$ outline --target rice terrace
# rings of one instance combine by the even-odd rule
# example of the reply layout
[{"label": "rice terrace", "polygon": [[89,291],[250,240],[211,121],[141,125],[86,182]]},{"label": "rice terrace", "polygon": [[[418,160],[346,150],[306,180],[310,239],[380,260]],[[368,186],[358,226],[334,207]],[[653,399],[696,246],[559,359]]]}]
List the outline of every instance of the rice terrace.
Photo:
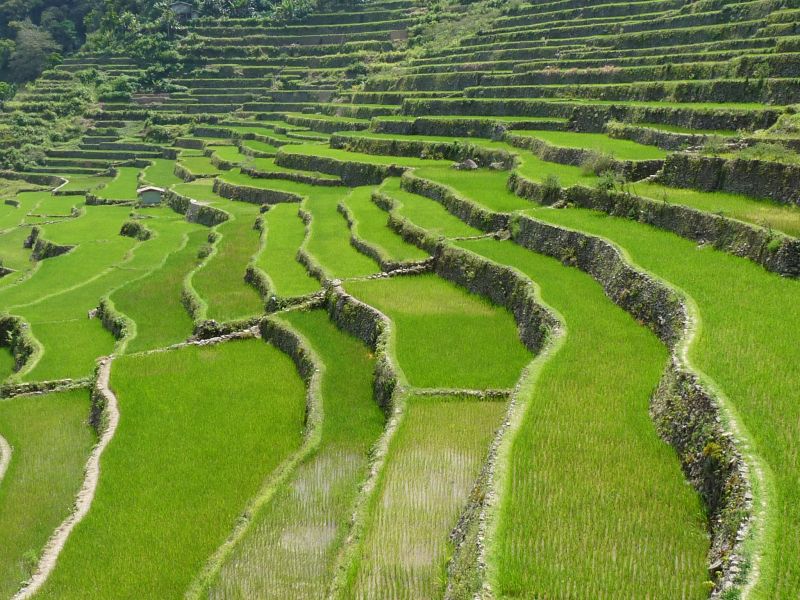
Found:
[{"label": "rice terrace", "polygon": [[0,0],[0,599],[659,600],[798,600],[800,587],[800,0]]}]

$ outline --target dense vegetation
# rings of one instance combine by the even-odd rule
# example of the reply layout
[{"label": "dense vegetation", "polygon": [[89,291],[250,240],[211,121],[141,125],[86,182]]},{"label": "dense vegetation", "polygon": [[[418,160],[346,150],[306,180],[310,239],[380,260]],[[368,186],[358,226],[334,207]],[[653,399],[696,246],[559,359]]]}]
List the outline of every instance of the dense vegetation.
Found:
[{"label": "dense vegetation", "polygon": [[27,598],[636,598],[791,599],[800,585],[800,414],[797,300],[800,296],[800,40],[795,3],[786,0],[617,2],[464,0],[191,0],[186,4],[147,0],[0,0],[0,596]]}]

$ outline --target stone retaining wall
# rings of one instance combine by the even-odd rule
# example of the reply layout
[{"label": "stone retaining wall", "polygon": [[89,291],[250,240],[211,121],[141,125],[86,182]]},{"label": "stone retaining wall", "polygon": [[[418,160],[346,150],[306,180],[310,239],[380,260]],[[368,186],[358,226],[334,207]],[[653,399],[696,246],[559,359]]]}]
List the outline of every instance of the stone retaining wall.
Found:
[{"label": "stone retaining wall", "polygon": [[679,151],[688,147],[701,146],[710,136],[705,134],[694,134],[673,132],[649,127],[612,121],[606,124],[606,131],[610,137],[617,139],[625,139],[646,145],[652,145],[670,151]]},{"label": "stone retaining wall", "polygon": [[719,574],[713,597],[718,597],[723,591],[742,583],[736,579],[744,561],[741,543],[748,533],[752,516],[752,492],[748,477],[748,466],[736,446],[736,440],[725,430],[719,404],[681,357],[692,320],[684,303],[674,291],[645,273],[633,269],[613,246],[599,238],[544,223],[523,215],[516,215],[511,224],[512,240],[526,248],[553,257],[588,273],[601,284],[609,298],[655,332],[672,351],[672,358],[651,401],[651,413],[660,435],[675,448],[680,458],[685,474],[703,499],[707,508],[712,540],[709,555],[710,572]]},{"label": "stone retaining wall", "polygon": [[718,249],[756,262],[768,270],[787,276],[800,277],[800,240],[759,227],[682,205],[648,199],[627,193],[588,188],[578,185],[561,190],[557,197],[552,197],[543,185],[529,180],[515,172],[509,179],[509,189],[521,197],[546,204],[563,201],[585,208],[599,210],[611,215],[630,219],[655,226],[699,243],[709,244]]},{"label": "stone retaining wall", "polygon": [[0,316],[0,346],[5,346],[9,349],[14,359],[14,371],[20,371],[32,357],[38,353],[39,347],[35,340],[30,332],[30,327],[22,318],[15,316],[6,314]]},{"label": "stone retaining wall", "polygon": [[459,196],[449,188],[435,182],[417,177],[412,173],[408,173],[401,179],[401,185],[403,189],[409,192],[430,198],[442,204],[452,214],[471,226],[485,232],[493,232],[508,228],[509,216],[489,210]]},{"label": "stone retaining wall", "polygon": [[729,159],[680,153],[669,155],[658,180],[669,186],[698,189],[708,191],[719,190],[732,193],[747,195],[756,198],[769,198],[776,202],[800,206],[800,166],[759,160]]},{"label": "stone retaining wall", "polygon": [[390,342],[391,322],[383,313],[351,296],[340,285],[329,285],[325,291],[324,301],[331,319],[340,329],[359,339],[374,351],[376,359],[375,374],[373,385],[374,398],[388,416],[392,411],[395,391],[401,378],[389,348]]},{"label": "stone retaining wall", "polygon": [[216,177],[213,186],[213,191],[224,198],[258,204],[272,204],[290,202],[299,202],[303,199],[295,194],[283,191],[245,186],[228,182]]},{"label": "stone retaining wall", "polygon": [[129,320],[123,313],[119,312],[109,298],[103,298],[97,308],[96,318],[99,318],[104,328],[110,332],[118,340],[123,340],[129,333],[131,324]]},{"label": "stone retaining wall", "polygon": [[378,185],[387,177],[399,177],[409,169],[400,165],[389,165],[365,163],[354,161],[345,161],[327,157],[294,154],[279,152],[276,157],[275,162],[280,166],[303,171],[313,171],[339,176],[345,185],[353,187],[363,185]]},{"label": "stone retaining wall", "polygon": [[330,147],[368,154],[411,157],[422,157],[439,158],[457,161],[472,159],[479,165],[488,166],[492,164],[499,164],[508,169],[512,168],[516,161],[516,157],[505,150],[497,149],[491,149],[469,143],[462,143],[456,140],[449,142],[437,142],[421,140],[401,140],[361,137],[343,134],[334,134],[330,140]]},{"label": "stone retaining wall", "polygon": [[228,220],[229,216],[227,212],[195,201],[172,190],[165,192],[164,199],[166,204],[176,212],[186,215],[188,221],[193,222],[210,227],[213,227]]},{"label": "stone retaining wall", "polygon": [[76,246],[68,245],[60,245],[52,242],[41,237],[41,229],[34,225],[28,237],[23,241],[23,248],[32,248],[31,260],[39,261],[59,256],[70,252]]},{"label": "stone retaining wall", "polygon": [[[512,132],[507,132],[504,139],[513,146],[529,150],[544,161],[576,166],[581,166],[595,158],[603,156],[598,152],[581,148],[557,147],[533,136],[516,135]],[[631,181],[636,181],[655,174],[662,167],[664,160],[623,161],[611,158],[611,163],[615,172]]]},{"label": "stone retaining wall", "polygon": [[344,184],[341,180],[316,176],[310,173],[296,172],[266,171],[261,171],[253,167],[243,166],[240,169],[242,173],[254,178],[265,179],[275,179],[292,181],[314,185],[323,186],[340,186]]}]

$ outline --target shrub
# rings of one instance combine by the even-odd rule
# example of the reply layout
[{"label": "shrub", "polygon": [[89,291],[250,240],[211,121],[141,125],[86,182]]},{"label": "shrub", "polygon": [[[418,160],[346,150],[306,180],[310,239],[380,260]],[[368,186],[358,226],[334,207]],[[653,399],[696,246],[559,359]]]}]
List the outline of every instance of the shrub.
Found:
[{"label": "shrub", "polygon": [[714,156],[718,156],[727,150],[727,146],[724,138],[717,135],[712,135],[707,138],[703,145],[701,152],[704,154]]},{"label": "shrub", "polygon": [[794,164],[800,163],[800,155],[779,143],[767,142],[760,142],[752,146],[745,148],[738,152],[737,156],[746,159],[770,161]]},{"label": "shrub", "polygon": [[547,204],[555,204],[560,198],[562,189],[558,177],[550,173],[544,180],[541,187],[542,199],[542,203]]},{"label": "shrub", "polygon": [[164,144],[172,144],[177,138],[186,136],[190,133],[192,124],[170,125],[158,125],[149,120],[145,123],[144,137],[145,141]]},{"label": "shrub", "polygon": [[615,170],[615,159],[609,154],[604,152],[602,153],[592,153],[583,161],[581,165],[584,175],[592,175],[590,174],[600,175],[606,172]]}]

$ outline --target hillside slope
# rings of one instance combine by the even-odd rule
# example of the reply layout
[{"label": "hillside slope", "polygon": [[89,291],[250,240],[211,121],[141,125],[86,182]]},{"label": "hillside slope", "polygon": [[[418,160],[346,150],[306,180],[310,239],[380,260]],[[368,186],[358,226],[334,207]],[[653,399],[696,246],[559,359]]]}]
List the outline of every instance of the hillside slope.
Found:
[{"label": "hillside slope", "polygon": [[[800,314],[795,310],[800,293],[800,0],[474,1],[373,0],[323,3],[301,19],[200,17],[172,36],[139,39],[120,52],[79,51],[19,90],[0,113],[0,261],[1,396],[95,387],[94,362],[113,352],[112,386],[120,386],[122,435],[112,441],[99,480],[98,499],[57,556],[46,556],[45,536],[1,554],[13,589],[22,563],[40,597],[129,597],[146,582],[152,597],[331,598],[795,598],[800,581],[800,433]],[[63,500],[57,508],[32,501],[25,516],[71,510]],[[95,391],[91,427],[102,434],[104,408]],[[236,390],[238,416],[227,411],[226,389]],[[182,557],[175,569],[163,569],[159,556]],[[24,474],[10,467],[14,488],[24,490]],[[0,486],[0,516],[13,512]],[[264,419],[251,424],[245,415],[257,406]],[[270,389],[270,405],[259,406],[260,388]],[[247,436],[260,441],[251,456]]]}]

